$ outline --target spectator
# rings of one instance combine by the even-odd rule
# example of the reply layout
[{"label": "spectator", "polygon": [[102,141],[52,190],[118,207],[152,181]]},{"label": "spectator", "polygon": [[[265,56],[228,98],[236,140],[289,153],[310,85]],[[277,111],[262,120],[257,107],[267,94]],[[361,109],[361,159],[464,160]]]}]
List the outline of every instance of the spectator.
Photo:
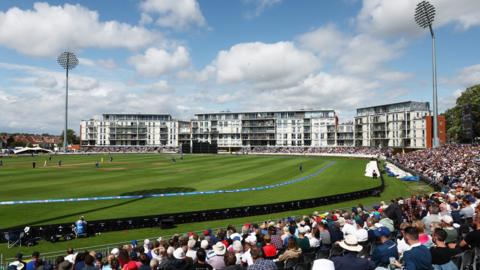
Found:
[{"label": "spectator", "polygon": [[465,237],[460,243],[460,247],[463,248],[467,247],[467,246],[472,248],[479,247],[480,247],[480,218],[476,218],[474,222],[474,224],[476,228],[475,230],[468,233]]},{"label": "spectator", "polygon": [[75,258],[77,254],[75,252],[73,248],[68,248],[67,251],[67,256],[64,257],[64,259],[72,263],[76,262],[75,261]]},{"label": "spectator", "polygon": [[196,240],[195,239],[191,239],[188,241],[187,248],[186,256],[192,259],[192,261],[196,261],[196,257],[197,251],[194,249],[196,244]]},{"label": "spectator", "polygon": [[244,269],[241,265],[237,263],[237,259],[235,255],[233,253],[227,252],[224,257],[225,266],[224,270],[242,270]]},{"label": "spectator", "polygon": [[339,242],[339,246],[343,251],[342,255],[338,256],[334,256],[330,259],[334,262],[335,270],[367,270],[374,269],[374,263],[368,260],[368,259],[357,257],[358,253],[364,248],[360,245],[359,246],[356,236],[351,234],[345,236],[345,239]]},{"label": "spectator", "polygon": [[[84,262],[85,266],[80,270],[97,270],[94,265],[95,259],[94,257],[89,254],[86,254],[85,257]],[[133,270],[130,268],[128,269],[124,269],[127,270]]]},{"label": "spectator", "polygon": [[[416,227],[406,227],[404,236],[407,243],[410,247],[410,250],[404,252],[403,257],[405,270],[432,270],[432,260],[430,252],[427,247],[421,244],[419,240],[419,234]],[[397,261],[393,264],[397,267],[403,266]]]},{"label": "spectator", "polygon": [[148,257],[145,253],[141,253],[139,257],[141,264],[141,266],[137,269],[140,270],[150,270],[150,259]]},{"label": "spectator", "polygon": [[15,257],[16,260],[10,263],[8,266],[7,270],[23,270],[25,267],[26,263],[22,260],[23,256],[23,254],[21,253],[17,253]]},{"label": "spectator", "polygon": [[248,270],[274,270],[278,269],[275,263],[271,260],[263,259],[260,254],[260,250],[255,246],[251,246],[250,252],[254,262],[253,264],[248,266]]},{"label": "spectator", "polygon": [[435,270],[440,269],[445,270],[449,269],[450,270],[458,270],[457,266],[451,261],[452,257],[462,252],[462,250],[458,248],[450,249],[452,248],[447,247],[445,240],[447,239],[447,233],[442,229],[438,228],[434,230],[433,236],[434,244],[435,242],[435,247],[430,248],[430,251],[432,259],[432,263]]},{"label": "spectator", "polygon": [[40,255],[39,252],[35,251],[32,254],[31,261],[29,261],[26,265],[26,270],[36,270],[36,264],[39,259]]},{"label": "spectator", "polygon": [[196,251],[196,255],[195,256],[197,260],[196,261],[193,265],[193,269],[196,270],[212,270],[213,268],[212,266],[207,263],[206,262],[206,253],[204,249],[201,248]]},{"label": "spectator", "polygon": [[372,261],[376,264],[374,265],[387,268],[389,266],[391,257],[398,259],[398,251],[396,243],[390,239],[391,231],[387,228],[382,226],[382,227],[377,228],[374,232],[375,237],[378,239],[379,244],[374,247],[372,255]]},{"label": "spectator", "polygon": [[287,260],[296,260],[301,256],[302,252],[302,250],[298,247],[297,243],[294,238],[290,238],[288,241],[288,243],[286,251],[278,257],[279,262],[283,262]]},{"label": "spectator", "polygon": [[431,234],[432,233],[431,229],[431,225],[433,222],[437,222],[437,223],[441,222],[441,217],[439,213],[440,211],[439,207],[436,205],[432,205],[429,207],[429,211],[428,213],[422,220],[422,221],[425,226],[425,231],[427,234]]},{"label": "spectator", "polygon": [[270,234],[269,236],[268,234],[264,236],[264,244],[265,244],[262,249],[264,257],[267,258],[272,258],[276,257],[277,253],[277,249],[276,248],[271,242]]},{"label": "spectator", "polygon": [[224,256],[226,252],[226,248],[224,244],[222,242],[218,242],[211,248],[213,248],[213,252],[214,256],[209,258],[208,257],[207,263],[211,265],[214,268],[220,270],[224,268],[225,267]]}]

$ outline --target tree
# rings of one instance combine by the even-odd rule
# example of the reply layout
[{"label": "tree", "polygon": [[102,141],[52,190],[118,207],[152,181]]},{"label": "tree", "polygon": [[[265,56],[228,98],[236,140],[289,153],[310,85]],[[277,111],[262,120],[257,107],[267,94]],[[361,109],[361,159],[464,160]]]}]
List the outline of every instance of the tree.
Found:
[{"label": "tree", "polygon": [[7,146],[10,147],[14,147],[15,140],[13,136],[9,136],[7,139]]},{"label": "tree", "polygon": [[[468,88],[457,98],[455,106],[445,111],[447,135],[449,141],[462,143],[471,142],[472,138],[480,137],[480,84]],[[469,135],[464,125],[464,117],[466,111],[471,111],[472,129]]]},{"label": "tree", "polygon": [[[74,130],[70,129],[67,129],[67,144],[79,144],[79,139],[76,135]],[[60,140],[60,145],[63,146],[64,137],[64,133],[62,132]]]}]

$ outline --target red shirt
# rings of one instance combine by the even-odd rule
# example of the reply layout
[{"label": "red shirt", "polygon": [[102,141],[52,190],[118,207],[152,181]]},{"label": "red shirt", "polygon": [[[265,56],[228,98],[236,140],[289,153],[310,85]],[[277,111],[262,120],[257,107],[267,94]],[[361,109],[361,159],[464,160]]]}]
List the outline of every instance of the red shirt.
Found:
[{"label": "red shirt", "polygon": [[275,257],[277,253],[277,248],[270,243],[263,247],[263,252],[265,257]]}]

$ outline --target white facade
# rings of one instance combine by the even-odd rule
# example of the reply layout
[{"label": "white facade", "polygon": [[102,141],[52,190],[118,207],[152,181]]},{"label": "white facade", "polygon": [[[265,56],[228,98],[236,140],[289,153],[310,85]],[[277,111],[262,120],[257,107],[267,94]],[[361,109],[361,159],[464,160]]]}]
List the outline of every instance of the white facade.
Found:
[{"label": "white facade", "polygon": [[355,118],[355,145],[360,146],[391,147],[425,148],[426,144],[426,118],[429,114],[429,104],[425,102],[413,102],[409,101],[400,103],[378,106],[357,109],[357,114]]},{"label": "white facade", "polygon": [[193,141],[215,143],[221,149],[266,146],[301,147],[349,147],[356,146],[426,148],[426,118],[429,114],[429,104],[424,102],[414,102],[410,101],[400,103],[362,108],[359,108],[353,122],[338,124],[338,120],[334,110],[317,110],[250,112],[228,112],[196,114],[194,119],[190,121],[184,121],[174,120],[169,114],[104,114],[102,120],[87,120],[81,121],[80,135],[83,146],[156,146],[177,147],[183,144],[189,144]]},{"label": "white facade", "polygon": [[197,141],[204,142],[216,142],[219,148],[230,148],[264,146],[332,146],[335,144],[334,133],[336,120],[334,110],[325,110],[319,111],[311,110],[309,111],[286,111],[264,112],[240,112],[236,113],[228,112],[200,114],[196,114],[194,120],[192,120],[192,138]]},{"label": "white facade", "polygon": [[81,121],[80,130],[80,136],[83,146],[169,146],[174,147],[178,146],[179,138],[179,121],[175,120],[169,115],[155,115],[133,114],[104,114],[102,120],[85,120]]}]

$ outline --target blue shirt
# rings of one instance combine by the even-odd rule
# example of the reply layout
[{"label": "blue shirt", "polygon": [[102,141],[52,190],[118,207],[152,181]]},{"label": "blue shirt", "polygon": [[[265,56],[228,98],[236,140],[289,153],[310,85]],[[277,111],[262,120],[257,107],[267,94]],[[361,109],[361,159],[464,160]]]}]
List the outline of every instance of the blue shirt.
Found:
[{"label": "blue shirt", "polygon": [[26,264],[26,270],[35,270],[36,266],[35,268],[35,263],[36,261],[34,260],[32,260]]},{"label": "blue shirt", "polygon": [[420,246],[413,246],[409,251],[405,251],[403,256],[405,264],[405,270],[429,270],[433,269],[432,265],[432,261],[431,254],[428,248],[422,245],[418,245]]},{"label": "blue shirt", "polygon": [[395,243],[391,240],[387,240],[382,244],[375,247],[372,254],[372,259],[374,262],[376,266],[385,266],[389,265],[390,261],[389,260],[390,257],[395,257],[393,258],[398,259],[398,251],[396,243]]},{"label": "blue shirt", "polygon": [[344,254],[346,255],[340,256],[336,256],[330,259],[334,262],[335,270],[373,270],[375,267],[373,262],[367,259],[356,257],[357,253],[348,252]]},{"label": "blue shirt", "polygon": [[75,224],[77,234],[81,234],[85,233],[85,223],[87,223],[81,220],[78,220]]}]

